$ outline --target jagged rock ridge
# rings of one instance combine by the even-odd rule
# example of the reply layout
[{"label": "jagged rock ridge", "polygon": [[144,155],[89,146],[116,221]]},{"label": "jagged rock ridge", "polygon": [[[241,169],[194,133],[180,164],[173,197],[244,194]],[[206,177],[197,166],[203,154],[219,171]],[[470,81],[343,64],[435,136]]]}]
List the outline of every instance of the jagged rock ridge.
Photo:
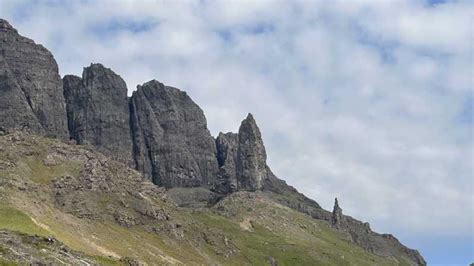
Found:
[{"label": "jagged rock ridge", "polygon": [[338,204],[333,214],[324,210],[314,201],[309,199],[275,176],[266,163],[266,153],[259,128],[251,114],[242,122],[238,133],[220,134],[215,141],[210,134],[203,111],[191,99],[186,93],[153,80],[139,87],[127,101],[125,82],[116,74],[99,64],[94,64],[84,70],[82,78],[66,75],[62,88],[56,61],[45,48],[22,36],[6,21],[0,19],[0,90],[2,94],[0,98],[0,130],[6,131],[20,129],[43,135],[64,138],[68,135],[79,143],[92,144],[105,154],[124,162],[132,159],[136,168],[156,184],[167,188],[184,187],[197,187],[211,190],[224,196],[240,190],[253,191],[261,190],[271,196],[275,201],[333,225],[335,229],[347,233],[350,240],[367,250],[382,256],[401,254],[415,264],[426,264],[418,252],[407,248],[390,235],[381,235],[371,231],[368,225],[343,214]]}]

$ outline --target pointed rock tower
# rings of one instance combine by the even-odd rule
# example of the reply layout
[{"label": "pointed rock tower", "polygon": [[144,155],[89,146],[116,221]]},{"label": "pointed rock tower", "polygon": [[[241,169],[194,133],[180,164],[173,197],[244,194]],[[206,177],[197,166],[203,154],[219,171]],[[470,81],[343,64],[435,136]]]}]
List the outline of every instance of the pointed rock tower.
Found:
[{"label": "pointed rock tower", "polygon": [[266,161],[267,157],[260,131],[252,114],[249,113],[246,119],[242,121],[238,135],[238,147],[236,164],[238,185],[241,190],[247,190],[252,191],[259,190],[263,187],[263,182],[267,176],[267,168]]},{"label": "pointed rock tower", "polygon": [[331,218],[331,224],[333,228],[340,229],[340,230],[345,229],[346,225],[346,221],[345,217],[342,212],[342,210],[339,205],[337,197],[336,196],[334,206]]},{"label": "pointed rock tower", "polygon": [[269,171],[266,162],[267,157],[260,131],[252,114],[249,113],[246,119],[243,120],[240,126],[238,134],[234,133],[220,133],[216,140],[217,156],[219,167],[218,180],[215,189],[218,192],[226,194],[234,191],[241,190],[254,191],[263,189],[264,181],[269,177]]}]

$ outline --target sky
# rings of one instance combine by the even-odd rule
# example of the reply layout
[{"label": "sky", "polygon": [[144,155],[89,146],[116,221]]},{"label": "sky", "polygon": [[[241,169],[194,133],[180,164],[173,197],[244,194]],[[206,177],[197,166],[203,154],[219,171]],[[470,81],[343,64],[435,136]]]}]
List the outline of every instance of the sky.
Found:
[{"label": "sky", "polygon": [[102,63],[122,76],[127,83],[130,95],[137,85],[155,79],[186,91],[205,112],[211,133],[215,136],[220,132],[237,131],[241,121],[250,111],[254,115],[262,132],[270,166],[275,174],[326,208],[331,209],[336,195],[345,213],[370,223],[375,231],[392,233],[408,246],[419,250],[430,265],[465,265],[474,262],[473,127],[474,98],[473,85],[474,5],[468,1],[417,0],[377,1],[356,0],[342,1],[124,1],[32,1],[0,0],[0,17],[8,20],[20,33],[47,47],[54,55],[58,63],[61,75],[72,74],[81,75],[83,67],[96,63]]}]

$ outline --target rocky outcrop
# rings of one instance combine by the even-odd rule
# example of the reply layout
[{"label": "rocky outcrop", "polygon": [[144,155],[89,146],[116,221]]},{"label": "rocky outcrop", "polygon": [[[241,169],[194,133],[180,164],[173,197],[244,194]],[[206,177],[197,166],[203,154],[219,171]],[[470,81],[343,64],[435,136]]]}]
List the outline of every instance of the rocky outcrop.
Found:
[{"label": "rocky outcrop", "polygon": [[268,167],[266,163],[266,152],[259,129],[252,114],[248,114],[247,118],[242,121],[238,134],[232,133],[220,134],[216,140],[217,152],[217,158],[219,165],[219,177],[215,187],[216,191],[223,193],[230,193],[239,190],[253,191],[262,189],[265,180],[268,176]]},{"label": "rocky outcrop", "polygon": [[214,186],[213,190],[219,193],[228,194],[237,191],[238,187],[237,175],[237,171],[236,166],[239,136],[238,134],[229,132],[230,133],[219,133],[219,134],[216,140],[217,155],[217,159],[219,167],[218,178]]},{"label": "rocky outcrop", "polygon": [[62,83],[58,71],[58,67],[52,55],[47,49],[31,40],[20,35],[7,21],[0,19],[0,91],[1,95],[0,100],[0,130],[7,131],[17,129],[57,138],[67,138],[67,125],[65,104],[62,92]]},{"label": "rocky outcrop", "polygon": [[343,230],[346,226],[346,222],[345,218],[342,213],[342,209],[339,206],[337,198],[335,198],[335,202],[331,218],[331,224],[334,228]]},{"label": "rocky outcrop", "polygon": [[93,258],[88,257],[82,253],[75,251],[53,237],[46,237],[35,235],[29,235],[15,231],[0,229],[0,264],[5,265],[57,265],[59,260],[60,264],[77,265],[95,265],[96,263]]},{"label": "rocky outcrop", "polygon": [[253,114],[248,114],[247,118],[243,120],[239,129],[238,140],[238,147],[236,164],[238,185],[240,190],[247,190],[251,191],[260,190],[267,175],[266,154],[260,131],[252,115]]},{"label": "rocky outcrop", "polygon": [[95,146],[100,151],[113,158],[131,165],[132,161],[132,144],[130,128],[129,113],[127,94],[127,87],[123,79],[111,70],[100,64],[92,64],[83,70],[82,79],[76,76],[68,75],[64,77],[64,97],[66,101],[69,133],[71,138],[76,140],[78,144],[90,144]]},{"label": "rocky outcrop", "polygon": [[391,234],[380,234],[371,230],[369,223],[365,223],[348,216],[343,215],[342,210],[339,205],[337,198],[336,197],[331,219],[331,226],[335,229],[347,235],[349,239],[364,249],[380,256],[387,257],[397,256],[403,259],[410,265],[426,265],[426,262],[417,250],[410,249],[402,244]]},{"label": "rocky outcrop", "polygon": [[169,188],[174,187],[210,187],[215,181],[218,168],[215,142],[207,128],[207,123],[203,111],[191,99],[186,92],[164,85],[155,79],[138,87],[131,98],[130,105],[131,118],[134,146],[134,156],[137,169],[153,180],[155,184]]},{"label": "rocky outcrop", "polygon": [[[117,74],[97,63],[84,69],[82,77],[68,75],[61,81],[55,59],[45,48],[22,36],[6,21],[0,19],[0,134],[18,129],[41,135],[64,138],[69,136],[80,144],[91,144],[108,156],[123,162],[131,162],[134,167],[158,186],[166,187],[171,198],[180,206],[203,207],[237,191],[258,191],[270,197],[273,201],[307,214],[316,219],[325,221],[335,229],[364,249],[384,257],[401,258],[409,264],[418,265],[426,264],[419,253],[404,246],[393,235],[373,233],[369,225],[344,214],[336,199],[332,213],[321,208],[317,202],[308,198],[273,174],[266,162],[267,156],[260,131],[251,113],[242,122],[238,133],[219,134],[216,140],[210,135],[203,112],[186,93],[153,80],[138,87],[131,98],[127,99],[127,88],[125,83]],[[103,216],[95,202],[81,203],[78,199],[88,199],[113,190],[118,186],[114,181],[120,173],[105,176],[96,170],[97,165],[108,165],[106,156],[100,160],[86,159],[89,163],[81,172],[83,180],[65,175],[54,181],[56,204],[75,211],[74,215],[81,218],[92,218]],[[134,205],[134,213],[115,212],[108,214],[119,224],[127,227],[136,225],[139,217],[150,217],[156,220],[167,220],[167,215],[159,210],[147,207],[144,202]],[[119,185],[137,198],[147,199],[132,184],[139,184],[128,178],[128,183]],[[62,153],[58,150],[55,154],[40,158],[46,167],[57,165]],[[81,194],[85,183],[90,191],[86,194]],[[129,169],[130,174],[140,179],[141,175]],[[157,187],[149,184],[154,187],[150,194],[158,194]],[[9,162],[0,167],[12,167]],[[115,169],[115,161],[111,163],[111,169]]]}]

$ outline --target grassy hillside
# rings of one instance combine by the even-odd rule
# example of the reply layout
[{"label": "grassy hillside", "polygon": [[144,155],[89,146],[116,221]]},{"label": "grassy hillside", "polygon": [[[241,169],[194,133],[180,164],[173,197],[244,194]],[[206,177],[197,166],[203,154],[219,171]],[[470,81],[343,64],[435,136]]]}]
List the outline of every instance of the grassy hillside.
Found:
[{"label": "grassy hillside", "polygon": [[[103,265],[125,265],[133,261],[149,264],[177,264],[204,265],[215,264],[238,265],[268,265],[275,262],[279,265],[398,265],[397,261],[378,257],[349,242],[346,237],[332,230],[327,223],[317,220],[276,203],[262,193],[239,192],[227,197],[211,208],[189,209],[177,207],[167,196],[165,191],[142,179],[138,173],[95,152],[91,148],[65,144],[54,140],[19,134],[0,136],[0,228],[28,235],[52,236],[88,261]],[[25,262],[6,255],[16,248],[0,241],[0,264]]]}]

